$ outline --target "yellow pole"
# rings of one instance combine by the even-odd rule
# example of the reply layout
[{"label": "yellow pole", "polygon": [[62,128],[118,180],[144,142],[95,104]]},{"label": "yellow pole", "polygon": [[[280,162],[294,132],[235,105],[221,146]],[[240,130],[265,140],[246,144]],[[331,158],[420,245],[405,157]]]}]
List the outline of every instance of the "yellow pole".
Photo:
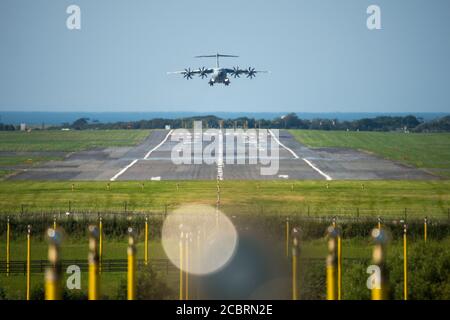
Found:
[{"label": "yellow pole", "polygon": [[299,231],[297,228],[293,228],[292,237],[292,300],[298,300],[299,298],[298,281],[298,265],[299,245],[299,238],[300,236]]},{"label": "yellow pole", "polygon": [[47,234],[49,242],[48,254],[48,258],[50,265],[46,270],[45,277],[45,300],[61,300],[61,289],[60,285],[61,273],[61,267],[59,263],[61,235],[57,230],[53,229],[48,229]]},{"label": "yellow pole", "polygon": [[387,298],[388,284],[386,273],[385,261],[386,255],[386,251],[387,237],[383,229],[376,228],[373,229],[371,234],[375,242],[372,256],[373,264],[379,268],[379,277],[376,281],[376,285],[372,287],[371,294],[372,300],[383,300]]},{"label": "yellow pole", "polygon": [[30,290],[31,280],[30,276],[31,270],[31,225],[28,225],[27,230],[27,264],[26,283],[26,300],[30,300]]},{"label": "yellow pole", "polygon": [[130,226],[128,229],[129,236],[127,253],[128,257],[128,266],[127,289],[127,300],[136,300],[136,249],[134,235],[133,230]]},{"label": "yellow pole", "polygon": [[427,219],[428,221],[427,217],[425,217],[424,222],[424,242],[427,242],[427,224],[428,223]]},{"label": "yellow pole", "polygon": [[338,280],[337,278],[338,290],[338,300],[341,300],[342,296],[342,240],[341,235],[342,234],[338,233],[337,242],[338,246],[337,247],[337,272]]},{"label": "yellow pole", "polygon": [[185,244],[185,288],[185,300],[189,300],[189,249],[190,251],[189,245],[190,237],[189,233],[186,233]]},{"label": "yellow pole", "polygon": [[290,236],[289,233],[290,229],[289,224],[289,217],[287,217],[286,220],[286,257],[289,257],[289,246],[290,238],[289,240]]},{"label": "yellow pole", "polygon": [[145,220],[145,234],[144,251],[144,257],[145,265],[148,265],[148,249],[149,251],[148,242],[148,217],[146,217]]},{"label": "yellow pole", "polygon": [[54,216],[53,223],[53,230],[56,230],[57,225],[56,220],[56,216]]},{"label": "yellow pole", "polygon": [[403,266],[404,272],[404,300],[408,300],[408,291],[407,264],[407,226],[405,223],[404,227],[403,238],[403,258],[404,262]]},{"label": "yellow pole", "polygon": [[381,217],[378,217],[378,229],[381,229]]},{"label": "yellow pole", "polygon": [[183,232],[181,232],[179,244],[179,252],[180,256],[179,257],[180,261],[179,272],[179,300],[183,300],[184,296],[183,284],[184,280],[183,273],[183,266],[184,268],[183,262],[184,258],[183,237],[184,237]]},{"label": "yellow pole", "polygon": [[7,231],[6,238],[7,236],[6,251],[6,268],[7,276],[9,276],[10,268],[10,220],[8,216],[7,221]]},{"label": "yellow pole", "polygon": [[99,281],[98,277],[99,267],[98,268],[99,262],[99,231],[97,226],[91,225],[89,228],[89,246],[88,265],[89,263],[88,272],[88,300],[98,300],[100,296],[99,291]]},{"label": "yellow pole", "polygon": [[334,219],[332,225],[328,227],[327,231],[328,235],[328,255],[326,261],[326,273],[327,289],[326,293],[327,300],[337,300],[337,281],[336,277],[337,267],[337,241],[338,233]]},{"label": "yellow pole", "polygon": [[102,265],[103,247],[103,228],[102,217],[100,217],[99,220],[99,271],[100,275],[102,271]]}]

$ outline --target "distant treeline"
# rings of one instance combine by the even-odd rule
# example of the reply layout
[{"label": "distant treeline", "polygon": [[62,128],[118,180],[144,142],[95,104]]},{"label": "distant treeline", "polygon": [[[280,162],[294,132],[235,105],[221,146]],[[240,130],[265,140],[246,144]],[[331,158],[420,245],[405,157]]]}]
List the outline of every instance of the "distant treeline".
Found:
[{"label": "distant treeline", "polygon": [[[431,132],[450,132],[450,115],[434,120],[426,122],[422,119],[412,115],[404,116],[382,116],[349,121],[341,121],[337,119],[315,119],[311,120],[301,119],[294,113],[292,113],[271,120],[243,117],[232,119],[222,119],[213,115],[207,116],[199,116],[186,118],[170,119],[157,118],[153,119],[128,122],[100,123],[97,121],[92,121],[88,118],[81,118],[73,122],[72,124],[66,123],[61,126],[55,126],[47,129],[63,129],[63,128],[76,130],[95,129],[162,129],[169,125],[172,128],[192,128],[194,121],[202,121],[204,127],[211,128],[218,128],[222,121],[225,128],[266,128],[289,129],[332,130],[365,131],[386,131]],[[18,130],[19,128],[12,125],[6,125],[0,124],[0,130]]]}]

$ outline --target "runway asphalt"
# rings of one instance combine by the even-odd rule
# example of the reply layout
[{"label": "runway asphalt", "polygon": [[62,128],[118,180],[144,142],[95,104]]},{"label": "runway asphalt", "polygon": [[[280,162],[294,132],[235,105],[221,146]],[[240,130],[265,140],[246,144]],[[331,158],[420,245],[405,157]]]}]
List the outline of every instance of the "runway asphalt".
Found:
[{"label": "runway asphalt", "polygon": [[[231,164],[227,158],[232,155],[237,156],[237,149],[227,141],[234,135],[224,130],[214,137],[203,132],[203,138],[217,139],[218,151],[203,159],[211,160],[212,164],[174,164],[171,159],[172,152],[182,148],[194,146],[190,143],[182,143],[172,140],[177,137],[201,138],[200,134],[196,137],[191,131],[179,134],[175,131],[154,130],[141,144],[133,147],[119,147],[99,149],[73,153],[61,161],[52,161],[27,169],[9,178],[13,180],[102,180],[106,181],[125,180],[214,180],[218,178],[224,180],[283,180],[287,179],[306,180],[393,180],[422,179],[429,180],[438,178],[421,170],[383,159],[374,155],[349,149],[331,148],[312,149],[301,144],[287,131],[281,130],[278,139],[273,143],[279,147],[279,170],[273,175],[261,175],[261,168],[267,166],[254,157],[250,157],[247,149],[245,153],[246,164]],[[255,135],[238,136],[245,140],[245,146],[264,153],[272,146],[270,142],[265,146],[258,143]],[[257,164],[248,164],[249,159],[258,160]]]}]

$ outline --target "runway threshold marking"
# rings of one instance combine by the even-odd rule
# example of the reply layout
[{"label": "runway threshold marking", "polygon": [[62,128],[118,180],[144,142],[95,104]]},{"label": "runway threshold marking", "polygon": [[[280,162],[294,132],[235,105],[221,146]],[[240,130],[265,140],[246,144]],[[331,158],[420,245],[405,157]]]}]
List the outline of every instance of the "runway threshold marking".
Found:
[{"label": "runway threshold marking", "polygon": [[[110,181],[114,181],[124,173],[130,168],[137,163],[139,159],[135,159],[122,169],[115,175],[110,179]],[[170,130],[161,143],[160,143],[155,147],[148,152],[144,157],[144,159],[148,159],[148,158],[151,154],[153,152],[158,149],[161,145],[165,143],[170,135],[173,131],[174,130]]]},{"label": "runway threshold marking", "polygon": [[114,181],[127,170],[132,167],[136,162],[137,164],[138,159],[133,160],[130,164],[129,164],[121,170],[115,175],[110,179],[110,181]]},{"label": "runway threshold marking", "polygon": [[288,151],[293,155],[295,159],[299,159],[300,157],[291,149],[286,146],[282,143],[280,141],[273,133],[272,130],[268,129],[270,130],[268,130],[271,135],[278,144]]},{"label": "runway threshold marking", "polygon": [[173,130],[174,129],[170,130],[163,140],[155,147],[148,152],[144,157],[145,160],[147,160],[150,155],[155,151],[162,145],[167,141],[168,137],[172,134]]},{"label": "runway threshold marking", "polygon": [[[332,178],[314,165],[312,162],[304,158],[301,159],[306,163],[314,170],[321,175],[327,180],[332,180]],[[300,157],[291,149],[286,146],[282,143],[280,141],[273,133],[271,130],[268,130],[269,132],[277,143],[292,154],[293,155],[295,159],[299,159]]]},{"label": "runway threshold marking", "polygon": [[304,158],[301,159],[306,162],[309,166],[317,172],[324,177],[325,177],[326,180],[332,180],[332,178],[328,175],[326,174],[318,168],[311,162],[308,160]]}]

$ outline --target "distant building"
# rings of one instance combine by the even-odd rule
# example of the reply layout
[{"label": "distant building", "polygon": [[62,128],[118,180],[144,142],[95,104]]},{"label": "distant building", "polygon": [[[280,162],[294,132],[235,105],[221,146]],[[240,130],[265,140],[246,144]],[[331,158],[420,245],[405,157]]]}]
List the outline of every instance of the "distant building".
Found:
[{"label": "distant building", "polygon": [[170,130],[171,128],[171,126],[169,125],[165,125],[165,130]]},{"label": "distant building", "polygon": [[25,123],[21,123],[20,126],[20,131],[26,131],[26,124]]}]

